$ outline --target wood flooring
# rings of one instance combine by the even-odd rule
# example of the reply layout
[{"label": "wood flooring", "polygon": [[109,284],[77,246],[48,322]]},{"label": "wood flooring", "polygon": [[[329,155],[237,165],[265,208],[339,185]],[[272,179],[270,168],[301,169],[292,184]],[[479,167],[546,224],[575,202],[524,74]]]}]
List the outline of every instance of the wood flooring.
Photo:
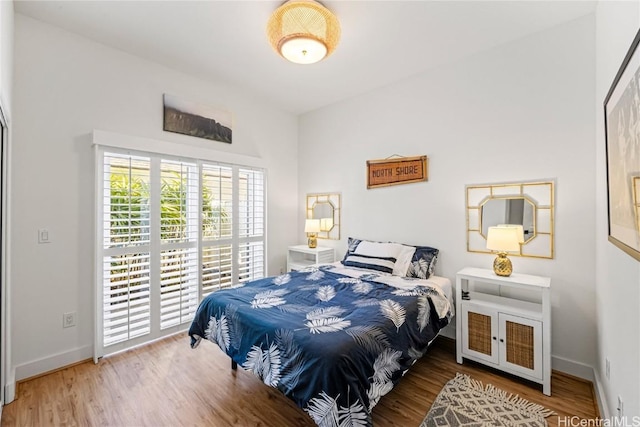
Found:
[{"label": "wood flooring", "polygon": [[[278,391],[265,385],[254,375],[239,368],[232,372],[230,360],[215,344],[204,342],[195,350],[190,348],[187,334],[167,338],[161,341],[104,359],[97,365],[90,361],[19,383],[15,401],[3,408],[2,426],[243,426],[311,427],[315,425],[306,414]],[[381,399],[373,412],[373,422],[376,427],[389,426],[418,427],[442,386],[459,371],[485,383],[489,383],[555,411],[559,415],[546,418],[550,426],[557,426],[559,417],[574,416],[592,420],[598,416],[591,383],[555,372],[552,377],[552,397],[543,396],[540,386],[467,361],[462,365],[456,364],[454,340],[438,337],[425,357],[418,361],[393,390]]]}]

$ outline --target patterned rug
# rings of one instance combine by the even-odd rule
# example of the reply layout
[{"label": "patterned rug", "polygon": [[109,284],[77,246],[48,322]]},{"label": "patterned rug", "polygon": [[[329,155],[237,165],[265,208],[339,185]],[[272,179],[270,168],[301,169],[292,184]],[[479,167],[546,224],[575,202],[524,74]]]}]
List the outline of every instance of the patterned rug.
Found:
[{"label": "patterned rug", "polygon": [[444,426],[474,427],[493,426],[548,426],[544,418],[555,413],[540,405],[532,403],[497,388],[490,384],[484,385],[479,381],[472,379],[467,375],[457,373],[455,378],[446,383],[434,402],[429,412],[419,427]]}]

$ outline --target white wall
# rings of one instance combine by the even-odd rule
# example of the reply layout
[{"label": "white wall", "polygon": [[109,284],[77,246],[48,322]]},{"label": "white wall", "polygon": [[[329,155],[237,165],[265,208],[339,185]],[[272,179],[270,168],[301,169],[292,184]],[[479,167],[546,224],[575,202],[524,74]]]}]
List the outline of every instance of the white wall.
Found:
[{"label": "white wall", "polygon": [[[342,191],[342,238],[340,242],[321,240],[319,245],[332,245],[343,255],[348,236],[430,245],[442,250],[436,272],[454,280],[456,271],[466,266],[491,268],[493,255],[466,253],[465,184],[474,184],[534,180],[548,178],[556,179],[556,257],[552,260],[512,257],[515,271],[552,277],[553,353],[556,367],[572,370],[577,375],[590,376],[595,359],[595,268],[593,227],[595,223],[594,176],[594,102],[595,60],[594,17],[589,16],[377,90],[302,116],[300,121],[299,188],[301,197],[307,192]],[[429,155],[429,182],[366,190],[366,160],[384,158],[393,155]],[[301,205],[298,211],[301,219],[305,214]]]},{"label": "white wall", "polygon": [[[11,129],[12,107],[12,92],[14,25],[13,1],[0,1],[0,101],[7,126]],[[2,305],[0,323],[2,342],[0,346],[0,415],[4,401],[4,385],[6,381],[6,369],[8,365],[7,344],[10,338],[10,330],[7,324],[7,312],[10,307],[6,304],[8,293],[7,255],[6,244],[8,237],[6,196],[7,197],[8,182],[7,167],[3,171],[2,186],[3,201],[2,224],[3,231],[2,250],[2,258],[0,268],[0,273],[2,285],[0,301]],[[8,163],[10,147],[9,141],[5,141],[4,151],[4,162]],[[9,139],[13,136],[9,133]]]},{"label": "white wall", "polygon": [[[231,153],[262,158],[268,171],[268,273],[277,273],[285,263],[285,246],[297,243],[297,189],[297,117],[277,110],[260,100],[230,86],[203,81],[107,47],[78,36],[18,14],[16,18],[16,40],[14,118],[14,143],[12,173],[12,287],[13,366],[17,368],[16,379],[91,356],[93,337],[93,230],[92,222],[94,170],[90,134],[95,129],[191,145]],[[234,140],[232,145],[162,132],[162,93],[230,110],[234,115]],[[62,313],[77,310],[77,327],[62,329]],[[37,245],[37,228],[49,228],[51,243]]]},{"label": "white wall", "polygon": [[[640,2],[600,2],[596,12],[596,47],[597,71],[595,108],[596,114],[596,137],[595,141],[596,163],[595,185],[596,189],[596,222],[595,227],[596,271],[597,347],[596,374],[600,387],[605,393],[604,402],[610,415],[616,415],[617,397],[622,397],[624,404],[624,414],[630,416],[640,416],[640,263],[608,242],[607,213],[605,139],[603,101],[640,25]],[[611,364],[609,381],[605,375],[605,358],[609,358]]]},{"label": "white wall", "polygon": [[[464,188],[465,184],[556,178],[556,258],[552,260],[513,258],[515,271],[551,276],[553,285],[553,351],[556,363],[563,358],[596,367],[596,376],[608,408],[614,413],[618,394],[624,399],[626,415],[640,415],[640,264],[607,242],[607,225],[602,101],[640,23],[639,2],[601,2],[596,13],[596,40],[592,18],[584,18],[306,115],[300,118],[300,149],[296,145],[296,119],[232,87],[205,82],[91,42],[20,15],[16,17],[15,105],[12,109],[13,2],[0,3],[0,98],[9,117],[14,117],[12,227],[12,258],[13,366],[27,368],[48,367],[42,360],[65,361],[89,356],[92,339],[92,260],[91,255],[92,163],[89,134],[94,128],[200,146],[213,146],[217,150],[262,157],[269,168],[269,273],[276,273],[283,264],[285,245],[305,241],[299,225],[304,213],[300,197],[312,192],[341,191],[343,195],[342,242],[320,241],[343,253],[348,235],[432,245],[442,249],[437,273],[453,279],[457,270],[467,265],[490,267],[492,256],[465,252]],[[162,132],[162,92],[231,109],[235,114],[234,143],[230,146]],[[429,155],[429,182],[371,190],[365,187],[365,161],[394,155]],[[78,310],[78,327],[62,330],[61,313]],[[36,229],[48,226],[54,241],[48,245],[36,244]],[[611,359],[611,380],[604,377],[604,358]]]},{"label": "white wall", "polygon": [[14,24],[14,10],[12,1],[1,1],[0,4],[0,101],[5,110],[4,112],[8,121],[11,114],[12,85],[13,63]]}]

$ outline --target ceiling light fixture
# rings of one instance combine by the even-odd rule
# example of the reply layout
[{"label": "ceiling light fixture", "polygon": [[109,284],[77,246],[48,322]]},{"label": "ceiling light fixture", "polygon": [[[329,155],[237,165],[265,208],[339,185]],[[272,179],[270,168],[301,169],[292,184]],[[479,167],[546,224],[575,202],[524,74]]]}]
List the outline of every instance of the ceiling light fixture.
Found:
[{"label": "ceiling light fixture", "polygon": [[310,64],[315,63],[330,55],[335,49],[340,39],[340,23],[334,14],[315,0],[289,0],[276,9],[270,18],[267,27],[267,35],[270,43],[275,50],[286,59],[292,62],[300,64]]}]

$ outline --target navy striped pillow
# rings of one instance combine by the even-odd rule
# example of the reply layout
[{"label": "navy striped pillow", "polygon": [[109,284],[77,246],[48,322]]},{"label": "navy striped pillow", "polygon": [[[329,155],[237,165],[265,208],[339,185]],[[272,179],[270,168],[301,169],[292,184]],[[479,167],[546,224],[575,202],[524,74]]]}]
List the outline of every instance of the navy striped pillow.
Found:
[{"label": "navy striped pillow", "polygon": [[373,270],[385,273],[392,274],[396,260],[396,258],[390,257],[380,257],[358,254],[348,254],[343,261],[343,265],[351,267]]}]

